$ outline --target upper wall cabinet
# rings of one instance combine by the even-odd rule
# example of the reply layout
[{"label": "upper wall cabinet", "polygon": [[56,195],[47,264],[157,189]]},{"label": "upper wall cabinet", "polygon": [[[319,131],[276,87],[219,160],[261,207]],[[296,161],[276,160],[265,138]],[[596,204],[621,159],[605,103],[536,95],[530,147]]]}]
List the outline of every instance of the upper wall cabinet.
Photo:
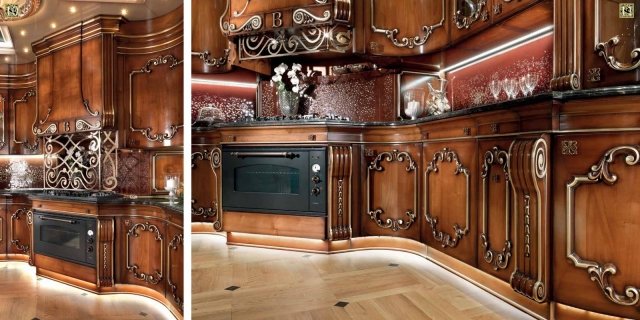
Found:
[{"label": "upper wall cabinet", "polygon": [[[354,14],[353,0],[292,0],[270,1],[231,0],[220,22],[223,33],[237,45],[238,61],[311,53],[326,52],[346,53],[352,49],[352,43],[353,33],[351,28]],[[201,24],[199,28],[205,27]]]},{"label": "upper wall cabinet", "polygon": [[114,62],[112,58],[114,54],[113,38],[123,21],[123,17],[97,16],[46,37],[32,44],[37,63],[37,118],[32,129],[34,133],[40,135],[71,133],[113,127],[114,123],[114,100],[113,79]]},{"label": "upper wall cabinet", "polygon": [[231,60],[230,58],[231,50],[229,42],[222,32],[220,21],[228,7],[228,1],[192,0],[192,73],[221,73],[230,71],[231,67]]},{"label": "upper wall cabinet", "polygon": [[582,1],[558,1],[554,6],[555,17],[554,76],[552,83],[552,90],[572,90],[632,84],[640,82],[640,30],[638,26],[640,22],[640,15],[638,3],[633,1],[593,0]]},{"label": "upper wall cabinet", "polygon": [[164,147],[178,147],[183,145],[183,64],[183,17],[182,6],[165,15],[154,19],[150,22],[144,21],[130,22],[123,26],[116,39],[117,64],[118,68],[116,80],[119,96],[119,127],[124,129],[120,136],[126,148],[143,148],[150,149]]},{"label": "upper wall cabinet", "polygon": [[447,0],[424,0],[396,1],[364,0],[368,3],[367,10],[368,14],[364,20],[369,22],[365,25],[367,37],[365,52],[372,55],[401,56],[422,54],[442,48],[447,44],[449,24],[447,18]]},{"label": "upper wall cabinet", "polygon": [[32,128],[36,117],[36,80],[35,63],[12,65],[6,64],[0,66],[0,123],[2,127],[0,134],[0,154],[37,154],[41,152],[42,148],[40,141],[33,132]]}]

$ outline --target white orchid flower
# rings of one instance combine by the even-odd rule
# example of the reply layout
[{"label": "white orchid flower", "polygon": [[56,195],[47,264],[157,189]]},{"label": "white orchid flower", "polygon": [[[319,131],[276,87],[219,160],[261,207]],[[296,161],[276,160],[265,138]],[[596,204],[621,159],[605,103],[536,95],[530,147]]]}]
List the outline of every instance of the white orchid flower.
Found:
[{"label": "white orchid flower", "polygon": [[293,65],[292,63],[292,70],[299,71],[303,70],[302,69],[302,68],[301,64],[294,63]]},{"label": "white orchid flower", "polygon": [[295,85],[296,86],[293,86],[292,90],[294,93],[298,93],[299,91],[299,86]]},{"label": "white orchid flower", "polygon": [[297,85],[300,84],[300,81],[298,77],[295,76],[291,78],[291,82],[293,85]]},{"label": "white orchid flower", "polygon": [[279,74],[277,74],[273,76],[272,79],[273,82],[281,82],[282,80],[282,76]]}]

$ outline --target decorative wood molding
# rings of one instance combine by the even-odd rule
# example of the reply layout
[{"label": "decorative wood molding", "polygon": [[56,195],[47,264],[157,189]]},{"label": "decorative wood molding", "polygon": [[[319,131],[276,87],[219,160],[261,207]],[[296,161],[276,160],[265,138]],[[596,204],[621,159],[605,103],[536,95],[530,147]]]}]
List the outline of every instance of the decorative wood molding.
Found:
[{"label": "decorative wood molding", "polygon": [[10,243],[15,246],[16,249],[29,256],[29,264],[32,265],[34,264],[33,259],[32,248],[29,244],[25,244],[21,243],[19,239],[15,239],[14,222],[19,221],[22,215],[26,216],[28,229],[29,228],[30,230],[33,223],[33,215],[32,211],[27,208],[20,208],[14,212],[11,216],[11,220],[9,224],[10,228]]},{"label": "decorative wood molding", "polygon": [[567,1],[554,1],[554,40],[553,77],[551,81],[551,90],[555,91],[576,90],[581,89],[581,72],[583,63],[581,51],[583,47],[582,42],[583,9],[584,1],[580,0],[569,0]]},{"label": "decorative wood molding", "polygon": [[[135,224],[127,231],[126,246],[126,267],[133,275],[137,279],[154,285],[159,283],[163,278],[164,252],[163,237],[159,229],[156,225],[151,224],[148,222]],[[155,234],[155,240],[160,241],[160,270],[151,271],[155,274],[138,272],[140,267],[136,264],[131,264],[130,257],[131,253],[130,246],[130,237],[140,237],[139,233],[137,233],[137,229]]]},{"label": "decorative wood molding", "polygon": [[[13,144],[20,144],[27,150],[31,152],[36,152],[39,146],[39,139],[34,139],[34,143],[29,143],[28,138],[21,141],[17,140],[16,135],[17,130],[18,126],[17,121],[17,111],[16,113],[18,103],[28,103],[29,98],[33,97],[37,94],[34,89],[30,89],[25,92],[22,98],[17,100],[13,101],[14,118],[13,121],[14,131]],[[51,111],[50,109],[47,115],[47,119]],[[3,132],[3,144],[4,142],[4,130]],[[3,108],[4,106],[4,100],[3,102]],[[37,113],[36,118],[37,120]]]},{"label": "decorative wood molding", "polygon": [[[426,221],[431,227],[433,236],[436,241],[440,242],[443,248],[448,247],[452,248],[456,247],[461,239],[469,232],[470,220],[471,219],[470,212],[470,175],[469,170],[460,162],[456,152],[445,147],[444,149],[435,153],[432,160],[429,164],[424,172],[424,195],[425,217]],[[429,209],[428,194],[429,196],[429,177],[432,172],[437,173],[439,170],[438,163],[446,161],[455,164],[456,168],[453,174],[458,175],[462,173],[465,177],[466,185],[466,197],[465,224],[464,229],[457,224],[453,226],[454,232],[453,236],[437,229],[438,220],[438,216],[433,216]]]},{"label": "decorative wood molding", "polygon": [[205,50],[204,52],[191,52],[191,55],[196,57],[202,60],[205,66],[214,67],[218,68],[225,65],[228,61],[229,56],[230,52],[230,49],[224,49],[224,55],[218,58],[212,57],[210,52]]},{"label": "decorative wood molding", "polygon": [[[378,154],[373,161],[369,164],[367,172],[367,182],[366,180],[367,189],[366,193],[367,199],[367,213],[371,219],[381,228],[386,229],[390,229],[394,231],[403,230],[408,230],[415,221],[416,213],[418,209],[417,198],[417,189],[418,191],[417,180],[416,163],[408,152],[400,152],[397,150],[393,150],[390,152],[383,152]],[[403,163],[406,159],[408,163],[406,169],[408,173],[413,172],[414,182],[414,208],[406,211],[405,214],[409,217],[409,221],[405,221],[401,219],[395,219],[387,218],[385,221],[381,220],[379,216],[385,212],[382,208],[371,209],[371,171],[383,171],[384,169],[381,165],[382,161]]]},{"label": "decorative wood molding", "polygon": [[114,271],[114,243],[115,223],[113,218],[100,218],[98,221],[98,231],[97,258],[98,256],[97,271],[98,287],[113,287],[115,282]]},{"label": "decorative wood molding", "polygon": [[178,305],[182,312],[184,308],[184,303],[183,298],[179,296],[176,284],[172,282],[171,277],[171,259],[172,251],[178,251],[179,246],[183,246],[183,234],[175,235],[168,245],[167,262],[167,283],[168,289],[172,296],[174,300]]},{"label": "decorative wood molding", "polygon": [[343,240],[350,239],[352,234],[351,219],[352,214],[351,207],[352,198],[351,194],[352,190],[353,158],[352,146],[329,146],[329,163],[328,190],[329,194],[328,199],[329,210],[328,217],[328,234],[329,240]]},{"label": "decorative wood molding", "polygon": [[561,154],[564,155],[578,155],[578,142],[574,140],[563,140],[562,142],[561,140],[562,147]]},{"label": "decorative wood molding", "polygon": [[[481,173],[483,194],[482,215],[483,227],[481,237],[480,235],[481,244],[484,249],[484,261],[491,264],[494,270],[503,269],[507,268],[511,255],[512,243],[510,239],[511,231],[511,220],[510,181],[508,169],[509,155],[507,151],[502,150],[497,147],[495,147],[485,153],[484,160]],[[502,167],[505,183],[505,240],[503,249],[499,251],[492,250],[489,239],[488,226],[488,191],[489,177],[491,169],[494,164]]]},{"label": "decorative wood molding", "polygon": [[213,218],[213,228],[217,231],[222,231],[222,224],[221,207],[220,203],[221,195],[220,180],[217,173],[221,165],[221,148],[215,147],[210,150],[206,149],[201,152],[194,152],[191,156],[191,166],[192,170],[196,168],[199,161],[207,161],[216,181],[212,185],[214,185],[212,199],[219,199],[216,201],[212,201],[211,206],[207,207],[200,207],[196,205],[197,201],[195,198],[191,200],[191,214],[195,216],[201,216],[205,218]]},{"label": "decorative wood molding", "polygon": [[5,125],[6,121],[5,117],[6,113],[6,103],[5,105],[6,100],[5,96],[0,94],[0,102],[2,105],[0,113],[2,120],[2,139],[0,142],[0,150],[4,148],[6,145],[6,137],[5,132],[7,131]]},{"label": "decorative wood molding", "polygon": [[601,10],[602,12],[601,3],[602,1],[597,0],[595,1],[594,25],[595,53],[602,57],[610,68],[617,71],[624,72],[632,71],[640,68],[640,48],[633,48],[629,54],[632,60],[631,63],[625,63],[621,62],[615,57],[614,52],[620,43],[621,40],[619,35],[614,36],[606,41],[602,41],[600,33],[601,25],[600,27]]},{"label": "decorative wood molding", "polygon": [[371,30],[375,33],[379,33],[384,34],[391,42],[395,46],[401,48],[407,48],[412,49],[417,46],[421,46],[427,43],[434,30],[443,26],[445,20],[446,14],[445,10],[446,6],[445,0],[441,0],[442,11],[441,14],[441,20],[437,24],[426,26],[428,25],[422,26],[421,31],[423,33],[412,37],[404,37],[400,39],[396,37],[399,32],[398,28],[377,27],[375,24],[375,0],[370,0],[370,10],[371,14],[370,18]]},{"label": "decorative wood molding", "polygon": [[[548,264],[547,258],[549,254],[546,246],[549,229],[548,222],[549,211],[548,206],[548,182],[547,169],[549,160],[547,143],[544,138],[536,139],[518,139],[513,141],[509,149],[509,162],[508,172],[514,197],[514,223],[516,234],[522,234],[524,240],[522,244],[518,244],[518,237],[514,238],[515,246],[513,260],[514,270],[511,275],[510,282],[512,288],[517,292],[539,303],[546,301],[548,296],[547,285],[549,281]],[[538,253],[534,258],[531,254],[532,251]],[[519,217],[522,211],[522,218]],[[535,224],[530,223],[535,220]],[[515,167],[518,171],[514,172]]]},{"label": "decorative wood molding", "polygon": [[567,247],[566,255],[576,268],[582,269],[586,269],[591,280],[597,283],[604,295],[611,301],[616,304],[626,306],[636,306],[640,301],[640,288],[632,286],[625,286],[624,293],[617,293],[611,281],[612,276],[616,274],[618,268],[612,263],[602,263],[595,261],[586,260],[579,256],[575,250],[575,233],[574,229],[575,205],[575,192],[582,184],[598,184],[602,182],[609,186],[613,186],[618,181],[618,176],[610,171],[610,166],[614,161],[616,157],[624,157],[624,163],[628,166],[636,166],[640,161],[640,145],[623,145],[608,150],[597,164],[593,165],[590,170],[586,175],[574,176],[572,180],[566,184],[566,222]]},{"label": "decorative wood molding", "polygon": [[154,129],[149,127],[145,128],[138,128],[134,126],[133,119],[133,81],[134,75],[141,74],[147,74],[152,72],[152,67],[163,65],[168,65],[169,69],[173,69],[184,61],[179,59],[172,55],[165,55],[150,59],[145,65],[145,66],[139,69],[131,71],[129,75],[129,129],[133,132],[138,132],[144,136],[148,141],[161,142],[172,139],[184,125],[171,124],[163,133],[152,133]]}]

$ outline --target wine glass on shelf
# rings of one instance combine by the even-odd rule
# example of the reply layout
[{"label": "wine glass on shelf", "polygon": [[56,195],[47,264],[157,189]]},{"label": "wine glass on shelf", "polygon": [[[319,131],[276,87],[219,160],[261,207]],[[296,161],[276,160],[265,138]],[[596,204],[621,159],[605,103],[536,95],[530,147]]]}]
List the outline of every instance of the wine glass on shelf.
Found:
[{"label": "wine glass on shelf", "polygon": [[498,101],[500,93],[501,93],[502,89],[502,85],[500,81],[496,79],[493,79],[489,84],[489,88],[496,102],[497,101]]},{"label": "wine glass on shelf", "polygon": [[539,78],[538,74],[532,73],[528,73],[525,75],[526,79],[526,85],[530,94],[533,94],[534,91],[537,86],[539,79]]},{"label": "wine glass on shelf", "polygon": [[506,93],[508,97],[508,99],[514,99],[517,95],[517,80],[515,79],[510,79],[508,78],[503,80],[503,86]]},{"label": "wine glass on shelf", "polygon": [[527,83],[527,76],[525,75],[518,79],[518,83],[520,90],[522,93],[524,97],[528,96],[530,92]]}]

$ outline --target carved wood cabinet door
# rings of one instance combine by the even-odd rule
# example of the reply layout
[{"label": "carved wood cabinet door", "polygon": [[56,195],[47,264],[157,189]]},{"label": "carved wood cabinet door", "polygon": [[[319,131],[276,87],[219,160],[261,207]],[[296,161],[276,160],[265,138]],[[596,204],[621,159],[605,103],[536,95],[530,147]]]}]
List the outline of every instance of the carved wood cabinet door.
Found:
[{"label": "carved wood cabinet door", "polygon": [[0,198],[0,257],[3,257],[7,252],[8,234],[7,205],[4,198]]},{"label": "carved wood cabinet door", "polygon": [[169,225],[167,229],[168,239],[166,247],[167,252],[166,257],[167,268],[166,285],[166,298],[179,310],[183,311],[184,301],[184,284],[183,279],[184,265],[184,236],[183,229],[173,225]]},{"label": "carved wood cabinet door", "polygon": [[422,226],[422,240],[429,246],[445,253],[471,265],[476,265],[477,245],[479,234],[477,229],[476,196],[478,170],[477,161],[477,147],[475,141],[461,141],[457,142],[435,143],[426,143],[423,149],[423,167],[421,171],[421,177],[423,201],[421,216],[423,220]]},{"label": "carved wood cabinet door", "polygon": [[169,242],[166,225],[166,222],[157,219],[133,217],[117,218],[116,231],[116,235],[119,257],[117,263],[121,278],[119,282],[144,286],[154,289],[164,295],[167,276],[167,266],[166,262]]},{"label": "carved wood cabinet door", "polygon": [[191,216],[193,222],[211,222],[215,231],[222,231],[221,188],[221,150],[219,145],[193,145],[191,158],[192,182],[192,191]]},{"label": "carved wood cabinet door", "polygon": [[636,1],[598,0],[587,0],[578,7],[583,9],[582,22],[584,27],[582,33],[584,38],[582,47],[580,49],[584,58],[584,64],[582,72],[583,83],[585,88],[601,87],[615,85],[634,84],[640,81],[640,27],[640,4]]},{"label": "carved wood cabinet door", "polygon": [[500,140],[485,140],[478,143],[478,174],[475,179],[479,186],[478,203],[478,222],[476,227],[479,233],[478,244],[478,268],[508,282],[513,271],[514,237],[513,224],[514,218],[512,185],[509,173],[509,150],[512,140],[507,138]]},{"label": "carved wood cabinet door", "polygon": [[[27,88],[25,89],[19,89],[11,90],[10,98],[0,101],[0,104],[6,104],[5,108],[4,119],[7,133],[4,139],[7,145],[6,149],[11,151],[11,154],[36,154],[41,153],[42,147],[42,143],[35,135],[32,128],[37,111],[36,104],[36,93],[35,88]],[[0,149],[1,152],[5,149]]]},{"label": "carved wood cabinet door", "polygon": [[192,53],[192,73],[221,73],[230,71],[231,67],[230,58],[232,53],[229,42],[222,32],[220,23],[220,19],[225,13],[226,6],[230,0],[220,0],[216,1],[206,0],[192,0]]},{"label": "carved wood cabinet door", "polygon": [[366,5],[365,28],[367,53],[374,55],[391,56],[402,56],[422,54],[442,48],[448,41],[449,21],[447,11],[448,5],[446,0],[421,0],[399,1],[365,0]]},{"label": "carved wood cabinet door", "polygon": [[8,234],[7,253],[28,255],[31,262],[32,252],[31,230],[32,226],[32,214],[30,205],[23,203],[15,203],[7,206],[7,222]]},{"label": "carved wood cabinet door", "polygon": [[640,133],[612,134],[561,135],[557,137],[554,146],[554,200],[553,296],[556,301],[582,309],[627,318],[640,319],[640,294],[640,256],[637,249],[640,230],[640,201],[638,197],[638,182],[640,178]]},{"label": "carved wood cabinet door", "polygon": [[365,147],[363,168],[366,172],[363,189],[363,200],[362,233],[366,236],[395,236],[413,239],[420,241],[420,223],[419,208],[420,144],[410,145],[370,145]]}]

